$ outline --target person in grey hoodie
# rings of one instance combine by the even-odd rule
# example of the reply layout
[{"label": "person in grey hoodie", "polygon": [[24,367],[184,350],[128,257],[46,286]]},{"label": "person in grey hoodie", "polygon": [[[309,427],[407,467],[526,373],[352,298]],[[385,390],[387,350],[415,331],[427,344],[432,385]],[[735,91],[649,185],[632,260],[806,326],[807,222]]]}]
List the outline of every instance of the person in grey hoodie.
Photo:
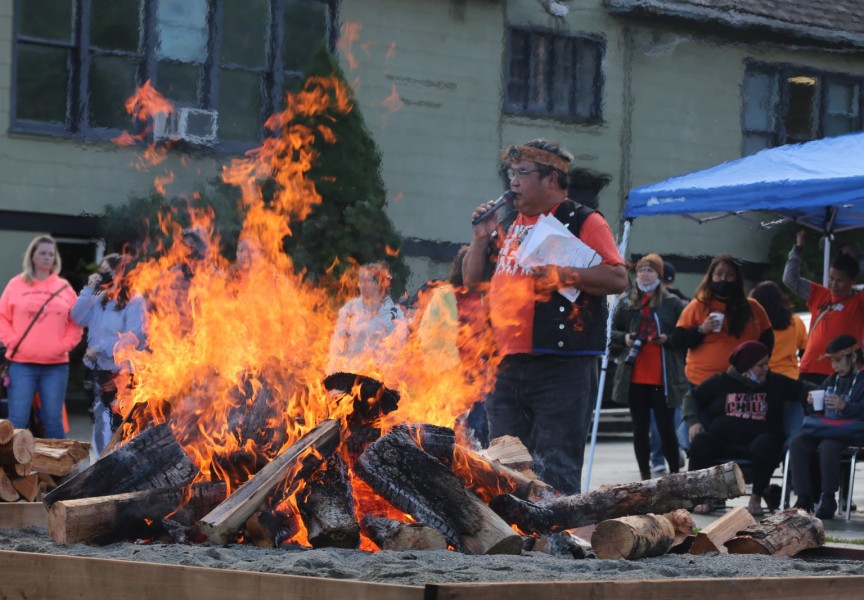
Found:
[{"label": "person in grey hoodie", "polygon": [[117,394],[116,378],[121,370],[130,370],[129,364],[119,365],[115,359],[115,347],[121,346],[143,348],[145,343],[145,328],[146,308],[144,299],[140,296],[132,296],[122,277],[127,258],[117,254],[109,254],[102,260],[99,272],[91,275],[71,311],[71,317],[79,325],[87,328],[87,350],[84,357],[84,363],[92,372],[93,427],[92,448],[99,455],[110,439],[120,420],[118,413],[111,410]]}]

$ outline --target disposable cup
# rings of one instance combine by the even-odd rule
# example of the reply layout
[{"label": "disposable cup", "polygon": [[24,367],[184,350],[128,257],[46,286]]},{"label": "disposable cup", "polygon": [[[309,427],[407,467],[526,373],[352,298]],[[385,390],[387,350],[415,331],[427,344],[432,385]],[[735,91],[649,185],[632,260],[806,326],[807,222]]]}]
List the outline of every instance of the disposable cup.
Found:
[{"label": "disposable cup", "polygon": [[810,392],[810,394],[812,400],[812,404],[814,412],[822,412],[824,409],[825,390],[814,390]]},{"label": "disposable cup", "polygon": [[721,312],[712,312],[708,315],[711,317],[714,317],[718,322],[713,331],[715,332],[719,332],[722,330],[722,326],[725,315]]}]

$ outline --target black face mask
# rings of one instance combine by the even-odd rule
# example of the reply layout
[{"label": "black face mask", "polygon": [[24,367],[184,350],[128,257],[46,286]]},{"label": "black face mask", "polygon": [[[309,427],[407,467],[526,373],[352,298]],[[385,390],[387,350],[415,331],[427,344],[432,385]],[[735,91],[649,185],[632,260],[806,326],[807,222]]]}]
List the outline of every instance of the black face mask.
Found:
[{"label": "black face mask", "polygon": [[711,280],[711,288],[715,294],[719,298],[726,298],[731,295],[735,288],[735,283],[723,280],[721,281],[715,281]]},{"label": "black face mask", "polygon": [[101,285],[106,287],[110,285],[113,281],[113,273],[109,271],[100,271],[99,276],[100,274],[100,279]]}]

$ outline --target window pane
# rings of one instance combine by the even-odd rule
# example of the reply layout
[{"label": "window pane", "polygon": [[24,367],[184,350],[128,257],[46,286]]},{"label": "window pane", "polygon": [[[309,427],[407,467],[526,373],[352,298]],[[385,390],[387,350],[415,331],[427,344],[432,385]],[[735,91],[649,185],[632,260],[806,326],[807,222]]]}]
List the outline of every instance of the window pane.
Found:
[{"label": "window pane", "polygon": [[309,2],[295,1],[286,3],[284,21],[283,55],[282,55],[284,68],[302,71],[306,68],[311,58],[327,43],[328,21],[327,5],[322,2]]},{"label": "window pane", "polygon": [[18,44],[18,59],[16,88],[16,119],[30,119],[39,121],[64,123],[66,119],[68,72],[67,51],[63,49],[23,44]]},{"label": "window pane", "polygon": [[259,68],[265,66],[266,54],[266,48],[269,38],[270,4],[269,0],[225,0],[222,27],[222,36],[220,54],[221,64],[232,64],[254,68]]},{"label": "window pane", "polygon": [[92,46],[105,49],[112,49],[136,52],[139,46],[140,30],[140,9],[139,0],[91,0],[90,41]]},{"label": "window pane", "polygon": [[59,41],[72,42],[72,34],[73,0],[25,0],[18,3],[19,11],[19,35],[36,37]]},{"label": "window pane", "polygon": [[157,57],[161,59],[166,58],[184,62],[204,62],[207,55],[208,30],[207,21],[207,0],[159,0],[157,14],[159,46],[157,48]]},{"label": "window pane", "polygon": [[258,74],[239,71],[230,71],[222,69],[220,75],[219,88],[218,127],[219,139],[248,141],[260,139],[261,126],[261,86]]},{"label": "window pane", "polygon": [[745,131],[752,131],[773,132],[775,128],[775,120],[778,108],[777,75],[758,71],[749,71],[745,76],[743,91],[743,122]]},{"label": "window pane", "polygon": [[571,112],[571,100],[574,77],[573,54],[573,40],[568,38],[558,38],[554,44],[552,91],[552,113],[559,116],[569,116]]},{"label": "window pane", "polygon": [[201,77],[201,70],[200,65],[179,63],[159,62],[156,89],[170,100],[192,105],[198,105],[198,88]]},{"label": "window pane", "polygon": [[529,37],[526,33],[518,31],[512,31],[510,37],[510,60],[507,81],[507,97],[508,107],[512,109],[524,110],[527,99],[528,76],[530,60],[530,52]]},{"label": "window pane", "polygon": [[829,137],[858,130],[859,116],[859,85],[847,82],[835,82],[827,82],[826,97],[826,113],[824,127],[824,134]]},{"label": "window pane", "polygon": [[128,128],[130,124],[130,118],[125,110],[124,101],[135,92],[136,86],[135,74],[136,68],[136,60],[113,56],[100,56],[96,55],[91,58],[89,85],[89,123],[93,127]]},{"label": "window pane", "polygon": [[538,35],[533,38],[532,51],[530,93],[530,104],[532,108],[544,111],[548,108],[548,69],[550,65],[550,42],[547,37]]},{"label": "window pane", "polygon": [[813,140],[816,136],[817,116],[819,113],[817,87],[818,81],[814,76],[801,74],[790,77],[786,80],[788,93],[788,108],[783,120],[786,133],[785,143],[792,143]]},{"label": "window pane", "polygon": [[577,44],[576,65],[576,87],[575,100],[577,117],[586,120],[595,120],[601,117],[600,110],[601,80],[600,76],[601,60],[601,45],[597,42],[582,40]]}]

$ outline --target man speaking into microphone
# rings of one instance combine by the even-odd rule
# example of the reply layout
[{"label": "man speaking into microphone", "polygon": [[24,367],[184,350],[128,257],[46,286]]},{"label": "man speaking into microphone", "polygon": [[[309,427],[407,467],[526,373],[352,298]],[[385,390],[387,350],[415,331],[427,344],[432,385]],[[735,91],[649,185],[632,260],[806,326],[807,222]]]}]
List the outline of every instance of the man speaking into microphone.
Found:
[{"label": "man speaking into microphone", "polygon": [[[463,264],[465,284],[473,287],[489,279],[488,296],[492,329],[502,359],[497,372],[495,386],[486,403],[490,439],[506,435],[516,435],[531,452],[538,477],[565,494],[580,493],[585,441],[598,385],[597,358],[605,351],[607,311],[606,295],[625,291],[628,275],[608,224],[602,215],[567,198],[568,176],[572,155],[552,140],[535,140],[506,149],[502,158],[510,163],[508,174],[515,218],[481,218],[502,200],[482,204],[472,215],[472,242]],[[588,268],[553,266],[525,268],[516,261],[517,248],[542,215],[554,215],[569,231],[603,257],[601,263]],[[582,290],[573,303],[557,291],[566,288]]]}]

